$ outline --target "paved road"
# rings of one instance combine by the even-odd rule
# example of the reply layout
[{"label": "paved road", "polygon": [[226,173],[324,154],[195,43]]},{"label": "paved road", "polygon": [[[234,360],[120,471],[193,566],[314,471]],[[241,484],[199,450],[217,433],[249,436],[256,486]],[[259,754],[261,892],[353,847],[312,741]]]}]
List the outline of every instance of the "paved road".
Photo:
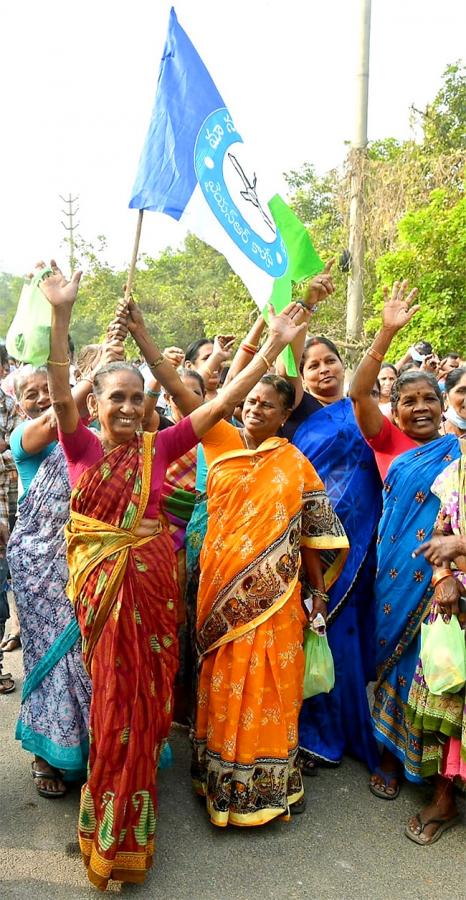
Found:
[{"label": "paved road", "polygon": [[[425,791],[407,785],[396,802],[376,800],[367,789],[367,772],[358,763],[348,760],[336,771],[321,770],[317,778],[307,779],[307,812],[288,823],[275,822],[260,829],[214,829],[208,822],[202,801],[191,793],[189,778],[189,748],[184,732],[173,734],[174,767],[160,774],[160,819],[156,864],[144,886],[114,885],[110,892],[140,900],[157,897],[172,900],[333,900],[433,900],[443,897],[455,900],[466,899],[466,831],[464,825],[446,834],[431,848],[416,847],[403,836],[404,820],[417,809]],[[49,801],[38,797],[29,774],[30,757],[20,749],[13,736],[20,695],[21,657],[19,650],[4,657],[18,677],[18,691],[0,700],[0,900],[94,900],[99,894],[88,884],[77,850],[75,834],[79,791],[75,790],[63,800]]]}]

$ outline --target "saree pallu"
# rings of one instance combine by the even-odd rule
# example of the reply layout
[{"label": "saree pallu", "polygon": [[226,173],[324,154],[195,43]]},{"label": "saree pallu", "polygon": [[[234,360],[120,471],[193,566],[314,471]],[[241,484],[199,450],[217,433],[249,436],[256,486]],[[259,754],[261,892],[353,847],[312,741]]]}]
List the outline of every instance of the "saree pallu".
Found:
[{"label": "saree pallu", "polygon": [[172,716],[172,693],[177,664],[176,614],[178,591],[173,543],[164,522],[159,520],[154,536],[139,538],[134,535],[146,508],[150,488],[154,435],[144,434],[117,448],[83,474],[72,494],[70,522],[66,530],[70,574],[69,595],[74,605],[82,636],[84,661],[93,681],[89,736],[90,744],[88,779],[82,790],[79,821],[79,842],[90,881],[104,890],[110,878],[121,881],[142,882],[153,858],[156,821],[156,772],[161,746],[168,733]]},{"label": "saree pallu", "polygon": [[69,516],[70,487],[65,459],[61,447],[57,446],[41,464],[19,509],[19,515],[8,545],[8,561],[20,619],[25,676],[20,714],[16,729],[16,737],[25,749],[44,759],[49,764],[63,771],[66,779],[70,780],[85,776],[88,752],[88,728],[91,685],[82,661],[80,633],[72,608],[66,595],[68,572],[63,528]]},{"label": "saree pallu", "polygon": [[322,480],[330,500],[346,532],[350,547],[341,575],[329,591],[328,639],[335,665],[335,686],[329,694],[322,694],[304,701],[299,720],[299,740],[301,752],[323,763],[337,765],[345,752],[361,760],[372,770],[379,764],[379,756],[374,736],[366,686],[375,676],[374,641],[375,616],[374,607],[374,585],[376,566],[375,537],[382,506],[381,483],[372,451],[362,436],[355,419],[351,401],[345,398],[312,414],[296,430],[292,441],[314,466]]},{"label": "saree pallu", "polygon": [[430,538],[439,507],[439,500],[431,493],[430,488],[435,479],[446,466],[460,455],[459,440],[453,436],[445,436],[401,454],[390,466],[384,486],[384,505],[378,536],[378,571],[375,588],[376,606],[376,659],[378,680],[376,685],[373,718],[376,738],[403,763],[405,777],[414,782],[422,781],[422,749],[415,735],[407,728],[406,706],[420,651],[420,627],[430,613],[432,590],[430,586],[432,568],[423,556],[412,559],[412,552],[422,543]]},{"label": "saree pallu", "polygon": [[321,550],[328,587],[342,570],[348,539],[323,490],[322,482],[303,455],[282,438],[271,438],[254,451],[235,449],[220,456],[210,465],[208,483],[208,528],[201,556],[201,573],[198,598],[198,646],[203,655],[199,677],[198,700],[192,775],[196,790],[206,797],[208,811],[213,825],[261,825],[278,816],[289,816],[289,807],[303,796],[302,776],[295,762],[298,750],[298,713],[302,702],[304,659],[303,630],[306,620],[302,607],[299,574],[301,545]]}]

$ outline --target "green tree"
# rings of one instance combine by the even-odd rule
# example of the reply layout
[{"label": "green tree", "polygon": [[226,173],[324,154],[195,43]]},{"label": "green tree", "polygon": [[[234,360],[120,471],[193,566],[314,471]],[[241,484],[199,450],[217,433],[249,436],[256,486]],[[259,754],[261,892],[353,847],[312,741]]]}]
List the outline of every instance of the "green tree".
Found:
[{"label": "green tree", "polygon": [[[429,203],[420,209],[408,213],[399,223],[396,248],[380,258],[377,263],[377,274],[380,284],[389,284],[402,277],[408,278],[411,285],[419,288],[420,309],[411,322],[395,339],[390,353],[394,357],[402,356],[414,341],[424,339],[431,341],[435,349],[442,355],[452,349],[463,352],[466,345],[466,310],[464,302],[466,287],[464,263],[466,255],[466,198],[458,192],[438,189],[433,192]],[[378,316],[367,322],[367,330],[370,335],[378,328],[380,321]],[[380,286],[375,296],[376,307],[380,308],[382,304],[382,290]]]}]

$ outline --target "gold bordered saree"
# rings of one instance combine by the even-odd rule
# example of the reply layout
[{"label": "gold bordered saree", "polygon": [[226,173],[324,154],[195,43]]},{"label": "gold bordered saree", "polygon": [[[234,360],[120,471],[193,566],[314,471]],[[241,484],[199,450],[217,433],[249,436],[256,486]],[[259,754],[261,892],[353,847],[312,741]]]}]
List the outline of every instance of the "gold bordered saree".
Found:
[{"label": "gold bordered saree", "polygon": [[306,619],[302,606],[299,576],[301,545],[320,550],[328,588],[338,576],[345,559],[348,542],[315,470],[302,453],[282,438],[270,438],[254,451],[245,450],[238,431],[224,423],[211,446],[208,434],[203,443],[210,468],[207,488],[209,524],[201,556],[201,574],[198,601],[197,635],[202,658],[199,680],[193,776],[196,789],[205,796],[211,821],[217,825],[261,825],[275,817],[289,815],[289,807],[303,796],[302,778],[296,763],[298,744],[298,716],[302,701],[304,657],[303,652],[303,629]]}]

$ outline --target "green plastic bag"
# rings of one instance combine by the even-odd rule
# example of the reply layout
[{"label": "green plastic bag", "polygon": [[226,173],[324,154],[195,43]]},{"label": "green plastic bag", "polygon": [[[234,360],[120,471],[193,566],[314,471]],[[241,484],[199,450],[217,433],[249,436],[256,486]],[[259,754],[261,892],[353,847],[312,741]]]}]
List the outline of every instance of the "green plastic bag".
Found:
[{"label": "green plastic bag", "polygon": [[462,689],[466,682],[466,654],[465,633],[462,629],[456,616],[452,616],[447,624],[439,613],[434,622],[422,625],[421,638],[421,659],[424,678],[430,692],[435,695],[441,695],[445,693],[455,693]]},{"label": "green plastic bag", "polygon": [[322,693],[329,693],[334,687],[335,679],[334,664],[326,633],[318,634],[310,627],[305,630],[304,639],[304,654],[305,660],[304,675],[303,700]]},{"label": "green plastic bag", "polygon": [[28,283],[23,286],[15,315],[7,334],[6,345],[8,353],[14,358],[37,367],[45,364],[48,358],[50,349],[51,315],[51,307],[40,287],[40,283],[45,274],[52,274],[51,269],[47,268],[38,271]]}]

